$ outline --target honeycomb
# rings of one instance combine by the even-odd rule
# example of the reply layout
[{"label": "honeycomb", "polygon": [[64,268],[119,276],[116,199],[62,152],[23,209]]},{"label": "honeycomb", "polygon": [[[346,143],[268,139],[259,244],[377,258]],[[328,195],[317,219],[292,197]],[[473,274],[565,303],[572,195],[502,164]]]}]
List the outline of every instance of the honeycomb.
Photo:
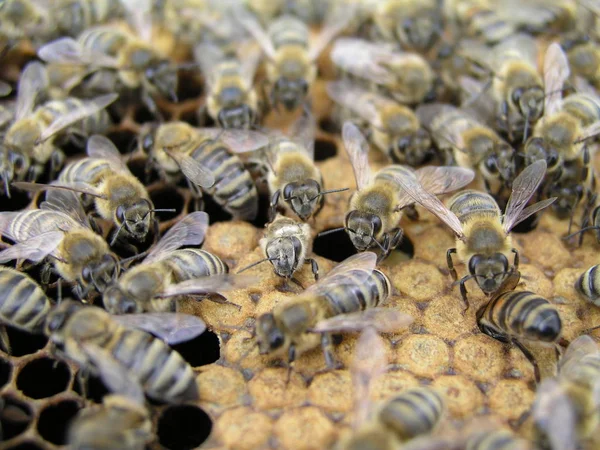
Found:
[{"label": "honeycomb", "polygon": [[[290,380],[286,384],[287,368],[278,361],[260,356],[249,338],[254,319],[300,292],[300,288],[277,277],[269,264],[261,264],[247,272],[260,276],[260,282],[251,288],[233,292],[227,297],[242,309],[208,301],[183,303],[183,311],[195,314],[206,320],[210,330],[194,340],[175,347],[196,370],[201,399],[197,405],[151,406],[156,436],[151,448],[255,449],[260,448],[305,450],[329,448],[351,431],[353,387],[348,369],[354,354],[356,336],[345,335],[335,351],[344,368],[327,372],[320,348],[299,356]],[[453,235],[430,214],[418,206],[419,221],[403,220],[405,235],[402,245],[380,267],[393,283],[394,291],[386,306],[409,313],[415,320],[408,330],[384,336],[390,369],[375,381],[372,401],[383,400],[416,385],[431,385],[446,394],[447,411],[437,433],[441,435],[472,429],[482,420],[511,429],[526,437],[531,436],[531,420],[526,416],[536,392],[532,366],[518,349],[482,334],[476,326],[475,311],[487,300],[471,280],[467,285],[471,307],[467,312],[446,268],[445,251],[454,245]],[[13,351],[10,356],[0,351],[0,397],[4,403],[0,419],[5,440],[0,449],[54,449],[65,445],[65,431],[70,419],[89,402],[99,402],[107,390],[95,376],[84,382],[73,364],[55,359],[44,337],[36,337],[8,328]],[[549,213],[543,215],[536,228],[512,235],[521,256],[521,288],[531,290],[550,300],[560,311],[566,340],[572,340],[584,330],[600,323],[600,310],[581,299],[572,286],[581,272],[598,261],[598,247],[592,235],[585,235],[582,247],[574,247],[560,238],[566,234],[568,224]],[[312,105],[319,124],[316,146],[316,159],[328,189],[355,187],[351,166],[332,121],[332,106],[325,93],[325,81],[334,74],[323,56],[321,74],[312,92]],[[262,258],[258,243],[266,217],[265,204],[256,223],[232,221],[210,201],[206,206],[212,220],[203,247],[221,257],[234,272]],[[156,208],[176,206],[178,213],[158,213],[163,231],[193,208],[191,196],[182,186],[167,186],[154,177],[148,187]],[[196,109],[203,104],[201,77],[182,71],[179,104],[160,103],[161,109],[168,119],[182,119],[196,125]],[[345,232],[315,238],[314,255],[323,274],[354,252]],[[142,124],[153,118],[144,107],[133,107],[124,112],[120,121],[108,135],[124,153],[131,147]],[[326,196],[324,209],[311,223],[315,237],[318,232],[341,226],[351,191]],[[554,374],[556,360],[553,348],[531,348],[545,377]],[[137,151],[124,156],[133,173],[144,179],[145,156]],[[19,209],[27,206],[29,198],[16,192],[3,209]],[[314,282],[310,267],[304,265],[296,276],[304,288]],[[295,117],[274,114],[265,123],[277,128],[293,121]],[[372,167],[380,168],[387,162],[379,153],[372,152]],[[21,65],[28,51],[17,50],[12,57],[16,65]],[[18,72],[14,65],[6,65],[5,76],[14,78]],[[89,397],[83,399],[83,382]],[[600,169],[600,157],[595,160],[596,170]],[[458,266],[459,273],[465,273],[465,266]]]}]

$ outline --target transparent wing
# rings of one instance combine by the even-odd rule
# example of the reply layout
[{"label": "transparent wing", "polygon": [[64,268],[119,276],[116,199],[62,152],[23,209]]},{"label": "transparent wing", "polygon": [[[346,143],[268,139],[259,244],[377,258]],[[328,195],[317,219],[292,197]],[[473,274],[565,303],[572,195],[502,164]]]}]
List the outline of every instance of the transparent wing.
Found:
[{"label": "transparent wing", "polygon": [[353,426],[357,428],[366,422],[371,408],[370,396],[373,380],[384,373],[387,368],[387,360],[383,340],[373,328],[367,328],[361,335],[357,342],[354,356],[351,363],[350,368],[353,388],[354,408]]},{"label": "transparent wing", "polygon": [[57,133],[71,125],[81,120],[102,110],[112,103],[118,98],[118,94],[108,94],[89,100],[84,100],[76,108],[70,109],[67,113],[59,115],[42,133],[38,141],[45,141]]},{"label": "transparent wing", "polygon": [[269,143],[269,138],[263,133],[253,131],[243,130],[212,128],[197,128],[199,134],[209,139],[217,139],[224,143],[233,153],[243,153],[255,151],[261,148],[266,147]]},{"label": "transparent wing", "polygon": [[105,385],[111,392],[128,397],[138,404],[143,405],[145,400],[144,392],[139,380],[122,364],[117,361],[108,350],[93,344],[84,342],[79,345],[81,349],[85,354],[94,367],[96,367],[101,378]]},{"label": "transparent wing", "polygon": [[241,7],[234,10],[234,14],[236,19],[253,37],[261,47],[269,59],[274,59],[276,52],[270,38],[256,17],[246,9]]},{"label": "transparent wing", "polygon": [[378,332],[383,333],[389,333],[398,332],[412,323],[414,319],[408,314],[389,308],[376,307],[353,313],[339,315],[319,322],[314,328],[313,331],[321,333],[326,332],[338,333],[345,332],[358,332],[372,328]]},{"label": "transparent wing", "polygon": [[106,160],[113,169],[122,173],[129,173],[129,169],[123,161],[120,152],[112,141],[107,137],[100,135],[93,135],[88,140],[86,150],[88,157]]},{"label": "transparent wing", "polygon": [[23,70],[18,84],[16,105],[15,112],[15,119],[19,120],[30,114],[34,108],[39,95],[48,85],[48,76],[44,65],[37,61],[28,63]]},{"label": "transparent wing", "polygon": [[542,430],[549,441],[553,450],[574,450],[577,441],[575,432],[576,430],[576,413],[570,400],[558,382],[553,379],[546,379],[538,386],[535,400],[532,409],[532,413],[534,422],[540,430]]},{"label": "transparent wing", "polygon": [[439,195],[451,192],[461,188],[469,184],[474,179],[475,175],[474,171],[470,169],[457,167],[443,167],[428,166],[417,170],[415,174],[418,181],[425,190],[435,195]]},{"label": "transparent wing", "polygon": [[330,10],[330,12],[327,16],[319,34],[316,39],[311,45],[309,52],[309,60],[316,60],[323,50],[324,50],[334,37],[344,30],[355,16],[357,5],[353,3],[354,4],[346,4],[344,8],[337,8]]},{"label": "transparent wing", "polygon": [[171,151],[164,147],[164,151],[176,161],[182,173],[193,183],[204,188],[210,188],[215,182],[215,178],[213,173],[207,168],[190,156],[184,153],[176,151]]},{"label": "transparent wing", "polygon": [[316,118],[311,112],[304,112],[292,125],[289,133],[295,142],[296,140],[306,152],[310,158],[314,160],[314,147],[316,131]]},{"label": "transparent wing", "polygon": [[369,145],[357,126],[350,122],[345,122],[342,131],[344,146],[351,162],[358,191],[370,183],[371,179],[371,173],[368,159]]},{"label": "transparent wing", "polygon": [[115,59],[105,54],[91,51],[83,47],[75,39],[68,37],[62,37],[43,46],[38,50],[38,57],[48,63],[52,63],[70,65],[78,65],[91,66],[99,68],[103,67],[110,68],[114,68],[118,67],[118,61]]},{"label": "transparent wing", "polygon": [[134,314],[116,315],[111,318],[124,326],[137,328],[152,334],[165,342],[169,345],[174,345],[191,340],[200,335],[206,330],[206,324],[200,318],[192,315],[180,313],[144,313],[142,314]]},{"label": "transparent wing", "polygon": [[24,259],[36,262],[41,261],[53,252],[63,239],[64,233],[60,231],[52,231],[33,236],[25,241],[19,242],[1,251],[0,252],[0,263],[5,263],[14,260]]},{"label": "transparent wing", "polygon": [[447,208],[436,196],[426,191],[420,184],[416,178],[410,177],[401,177],[397,176],[396,181],[403,190],[403,199],[401,203],[397,208],[402,208],[402,207],[415,202],[420,204],[444,223],[456,234],[459,239],[464,240],[465,238],[461,223],[454,213]]},{"label": "transparent wing", "polygon": [[389,84],[395,82],[395,77],[384,67],[378,64],[378,61],[387,59],[388,61],[394,57],[393,50],[386,43],[372,43],[363,39],[353,38],[340,38],[336,40],[330,56],[334,64],[344,71],[359,77],[367,79],[377,84]]},{"label": "transparent wing", "polygon": [[[525,33],[517,33],[506,38],[496,45],[490,53],[494,56],[493,67],[496,72],[499,70],[506,61],[506,55],[511,55],[511,59],[516,59],[524,63],[528,63],[535,68],[537,68],[537,62],[538,52],[535,38]],[[517,9],[521,7],[522,6],[518,6]]]},{"label": "transparent wing", "polygon": [[335,267],[317,282],[305,290],[303,294],[320,294],[328,291],[333,284],[347,283],[345,276],[349,271],[356,271],[352,283],[360,282],[368,277],[376,267],[377,256],[372,252],[363,252],[351,256],[343,261]]},{"label": "transparent wing", "polygon": [[600,121],[597,121],[585,128],[580,136],[578,136],[576,143],[581,142],[596,136],[600,133]]},{"label": "transparent wing", "polygon": [[245,81],[247,86],[251,87],[254,83],[254,79],[259,65],[262,58],[262,53],[258,47],[254,44],[251,46],[246,43],[244,44],[239,44],[238,51],[242,76]]},{"label": "transparent wing", "polygon": [[49,210],[61,212],[66,214],[87,228],[91,228],[88,217],[81,203],[80,197],[75,192],[64,190],[50,190],[46,192],[45,200],[40,205],[40,209],[45,210]]},{"label": "transparent wing", "polygon": [[0,81],[0,97],[4,97],[8,95],[12,92],[12,89],[10,85],[2,81]]},{"label": "transparent wing", "polygon": [[79,182],[75,183],[61,183],[55,182],[52,184],[48,184],[24,182],[13,182],[12,186],[18,189],[29,192],[38,192],[55,189],[61,189],[88,195],[99,198],[107,198],[101,194],[92,186],[86,183]]},{"label": "transparent wing", "polygon": [[194,60],[198,63],[203,74],[209,86],[209,91],[214,85],[215,68],[216,69],[219,63],[226,59],[225,55],[222,49],[215,44],[207,43],[201,43],[194,48]]},{"label": "transparent wing", "polygon": [[129,18],[133,27],[140,38],[146,42],[151,42],[152,36],[152,0],[121,0],[126,9]]},{"label": "transparent wing", "polygon": [[165,234],[150,251],[144,260],[144,264],[160,260],[176,249],[185,246],[201,244],[204,239],[205,233],[209,225],[209,218],[207,213],[203,212],[193,212],[185,217],[177,223],[169,230]]},{"label": "transparent wing", "polygon": [[234,274],[227,274],[223,275],[217,275],[189,280],[170,286],[157,297],[169,297],[181,295],[200,295],[208,293],[218,292],[230,290],[241,289],[254,285],[258,282],[258,278],[254,276]]},{"label": "transparent wing", "polygon": [[0,233],[10,239],[16,242],[29,242],[41,234],[57,231],[64,232],[80,227],[79,223],[69,216],[61,212],[53,211],[46,211],[37,209],[18,212],[0,212]]},{"label": "transparent wing", "polygon": [[[515,178],[512,188],[512,192],[507,204],[503,221],[503,228],[507,234],[516,224],[525,219],[522,213],[527,203],[536,191],[543,179],[546,171],[546,162],[543,160],[539,160],[528,166]],[[533,210],[529,209],[529,216],[540,208]]]},{"label": "transparent wing", "polygon": [[597,355],[600,351],[598,345],[594,339],[587,335],[582,335],[571,342],[559,362],[559,373],[562,374],[568,375],[574,371],[576,371],[582,360],[589,355]]},{"label": "transparent wing", "polygon": [[377,127],[382,127],[379,112],[385,102],[393,103],[392,101],[383,98],[371,92],[356,86],[347,81],[327,82],[326,90],[330,98],[343,107],[348,109],[361,118],[371,124]]},{"label": "transparent wing", "polygon": [[561,107],[562,91],[564,84],[567,80],[570,74],[568,59],[564,52],[558,43],[553,43],[548,46],[545,54],[543,70],[545,90],[545,98],[544,115],[551,115],[559,111]]}]

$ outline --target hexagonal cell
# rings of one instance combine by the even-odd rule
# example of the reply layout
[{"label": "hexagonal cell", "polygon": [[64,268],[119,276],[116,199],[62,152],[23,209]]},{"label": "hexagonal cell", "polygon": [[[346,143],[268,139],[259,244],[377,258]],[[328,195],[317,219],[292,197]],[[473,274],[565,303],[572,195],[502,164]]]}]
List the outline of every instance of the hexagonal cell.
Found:
[{"label": "hexagonal cell", "polygon": [[45,336],[32,334],[9,326],[5,326],[7,331],[11,347],[11,355],[17,357],[35,353],[45,347],[48,340]]},{"label": "hexagonal cell", "polygon": [[16,381],[17,387],[26,396],[35,399],[47,398],[64,391],[68,388],[71,377],[71,373],[69,367],[64,362],[45,357],[33,359],[20,369]]},{"label": "hexagonal cell", "polygon": [[338,154],[338,149],[335,141],[328,139],[316,139],[314,145],[314,161],[323,161],[334,157]]},{"label": "hexagonal cell", "polygon": [[49,405],[40,412],[37,427],[38,432],[43,439],[55,445],[62,445],[66,444],[66,439],[68,428],[72,419],[76,416],[82,406],[76,400],[65,400],[60,402]]},{"label": "hexagonal cell", "polygon": [[192,340],[176,345],[172,346],[173,349],[180,353],[185,360],[193,367],[197,367],[209,364],[217,361],[220,357],[220,346],[218,336],[214,333],[208,330]]},{"label": "hexagonal cell", "polygon": [[2,204],[2,211],[18,211],[24,209],[29,204],[31,200],[29,196],[26,192],[15,189],[10,189],[10,198],[6,198],[6,197],[3,191],[2,194],[4,196]]},{"label": "hexagonal cell", "polygon": [[313,251],[315,254],[334,261],[340,262],[356,253],[356,250],[346,232],[342,230],[318,236],[313,240]]},{"label": "hexagonal cell", "polygon": [[174,450],[185,450],[194,448],[200,445],[207,439],[211,432],[212,428],[212,422],[209,416],[201,409],[195,406],[189,405],[179,405],[166,408],[162,413],[159,419],[157,432],[159,443],[165,447]]},{"label": "hexagonal cell", "polygon": [[184,204],[184,198],[177,190],[172,187],[165,186],[159,189],[152,190],[150,193],[150,197],[154,205],[154,209],[174,209],[174,212],[166,211],[159,211],[155,213],[156,216],[159,221],[167,221],[176,217],[183,210]]},{"label": "hexagonal cell", "polygon": [[107,134],[107,136],[115,145],[121,154],[129,154],[135,149],[135,145],[137,137],[133,131],[126,129],[120,129]]},{"label": "hexagonal cell", "polygon": [[33,412],[30,406],[26,403],[9,396],[0,397],[0,404],[1,408],[0,413],[0,421],[2,432],[3,440],[8,440],[20,435],[28,428],[33,419]]},{"label": "hexagonal cell", "polygon": [[0,357],[0,389],[6,385],[10,381],[12,373],[12,366],[11,362],[7,359]]}]

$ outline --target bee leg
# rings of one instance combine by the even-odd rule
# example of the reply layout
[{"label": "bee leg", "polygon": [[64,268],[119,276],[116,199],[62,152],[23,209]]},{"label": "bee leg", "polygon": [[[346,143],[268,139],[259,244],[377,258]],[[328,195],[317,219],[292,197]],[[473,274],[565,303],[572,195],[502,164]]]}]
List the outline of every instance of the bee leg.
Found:
[{"label": "bee leg", "polygon": [[310,263],[311,265],[311,269],[314,276],[316,282],[319,278],[319,270],[317,262],[313,259],[312,258],[308,258],[303,262],[306,264]]},{"label": "bee leg", "polygon": [[469,277],[463,277],[460,281],[459,285],[460,289],[461,298],[465,304],[465,312],[468,310],[470,305],[468,301],[467,294],[468,292],[466,288],[465,284],[468,278]]},{"label": "bee leg", "polygon": [[271,199],[269,211],[269,222],[273,221],[276,215],[277,209],[277,204],[278,204],[281,192],[280,190],[277,190],[273,195]]},{"label": "bee leg", "polygon": [[326,370],[330,371],[338,369],[342,367],[342,364],[338,361],[336,359],[334,355],[334,351],[333,338],[331,333],[323,333],[321,337],[321,345],[323,353],[325,358],[326,366]]},{"label": "bee leg", "polygon": [[47,286],[50,284],[50,278],[52,274],[52,266],[50,262],[46,262],[43,266],[40,273],[40,280],[42,285]]},{"label": "bee leg", "polygon": [[513,143],[513,139],[512,130],[510,125],[509,114],[509,107],[508,102],[504,101],[501,105],[501,111],[502,119],[504,120],[506,129],[508,136],[509,142]]},{"label": "bee leg", "polygon": [[536,383],[539,383],[541,378],[540,374],[540,370],[536,360],[532,353],[519,341],[513,338],[511,341],[515,346],[519,348],[532,365],[534,369],[534,376]]},{"label": "bee leg", "polygon": [[11,354],[11,350],[10,341],[7,332],[6,328],[4,325],[0,325],[0,347],[6,354],[10,356]]},{"label": "bee leg", "polygon": [[205,298],[210,301],[221,304],[227,304],[231,305],[235,307],[239,310],[243,309],[242,308],[241,306],[228,300],[223,295],[216,293],[210,293],[212,294],[206,297]]},{"label": "bee leg", "polygon": [[53,180],[63,166],[65,159],[65,155],[63,151],[58,148],[55,148],[51,155],[50,160],[50,178]]},{"label": "bee leg", "polygon": [[511,250],[514,254],[513,268],[516,272],[518,270],[519,262],[520,261],[518,249],[512,248]]},{"label": "bee leg", "polygon": [[157,105],[155,101],[152,97],[147,91],[146,89],[142,89],[142,100],[144,104],[149,110],[156,118],[160,122],[164,122],[164,118],[159,110]]},{"label": "bee leg", "polygon": [[80,369],[77,374],[78,379],[81,391],[81,395],[84,399],[88,399],[87,385],[89,380],[89,375],[88,371],[84,369]]},{"label": "bee leg", "polygon": [[288,385],[291,377],[291,373],[293,368],[296,357],[296,348],[294,344],[293,343],[289,345],[288,354],[288,367],[286,381],[286,386]]},{"label": "bee leg", "polygon": [[416,211],[415,205],[409,205],[403,209],[406,215],[409,219],[413,221],[417,221],[419,219],[419,215],[417,209]]},{"label": "bee leg", "polygon": [[447,250],[446,258],[447,260],[447,265],[451,275],[453,279],[453,281],[457,281],[457,273],[454,267],[452,256],[452,254],[456,254],[457,253],[457,249],[455,248],[451,248]]},{"label": "bee leg", "polygon": [[390,252],[390,237],[389,233],[385,233],[383,242],[381,246],[382,250],[380,254],[377,259],[377,264],[386,259]]}]

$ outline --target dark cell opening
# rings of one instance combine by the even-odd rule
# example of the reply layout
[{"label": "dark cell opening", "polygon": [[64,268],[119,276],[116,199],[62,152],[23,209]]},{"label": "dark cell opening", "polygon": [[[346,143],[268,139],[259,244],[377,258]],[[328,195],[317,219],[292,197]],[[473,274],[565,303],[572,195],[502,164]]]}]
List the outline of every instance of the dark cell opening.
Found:
[{"label": "dark cell opening", "polygon": [[196,113],[197,119],[199,126],[204,127],[215,127],[216,125],[215,121],[210,117],[207,110],[201,106],[201,107],[197,109]]},{"label": "dark cell opening", "polygon": [[136,108],[134,115],[134,119],[137,124],[142,124],[154,121],[156,118],[152,112],[148,108],[142,104],[138,104]]},{"label": "dark cell opening", "polygon": [[199,120],[198,115],[196,111],[188,111],[183,113],[182,113],[179,119],[180,120],[188,123],[193,126],[198,127],[199,125]]},{"label": "dark cell opening", "polygon": [[29,405],[11,397],[2,397],[0,400],[1,411],[0,416],[0,420],[3,436],[3,440],[11,439],[23,433],[28,427],[33,419],[33,413]]},{"label": "dark cell opening", "polygon": [[29,194],[23,191],[19,190],[14,187],[10,189],[10,198],[6,197],[5,189],[3,183],[0,187],[1,190],[0,195],[0,211],[19,211],[23,209],[28,206],[31,201]]},{"label": "dark cell opening", "polygon": [[180,214],[184,206],[184,197],[172,187],[164,187],[164,188],[153,190],[150,194],[155,209],[174,209],[176,212],[156,212],[155,215],[159,221],[167,221],[176,217]]},{"label": "dark cell opening", "polygon": [[19,372],[17,378],[17,388],[23,392],[25,396],[35,399],[47,398],[66,390],[69,384],[71,377],[70,371],[68,367],[64,362],[48,358],[38,358],[27,363]]},{"label": "dark cell opening", "polygon": [[42,447],[34,442],[21,442],[21,443],[14,445],[10,445],[6,447],[6,450],[44,450],[44,447]]},{"label": "dark cell opening", "polygon": [[259,195],[258,208],[258,213],[256,218],[251,223],[258,228],[264,228],[266,224],[267,224],[269,220],[270,198],[268,195]]},{"label": "dark cell opening", "polygon": [[540,214],[534,214],[515,226],[512,230],[512,232],[521,233],[528,233],[536,229],[539,223]]},{"label": "dark cell opening", "polygon": [[46,407],[40,414],[37,427],[39,433],[42,438],[56,445],[62,445],[66,444],[66,437],[69,425],[80,409],[80,405],[75,401],[71,400],[68,400]]},{"label": "dark cell opening", "polygon": [[322,236],[317,236],[314,241],[313,246],[313,252],[318,255],[336,262],[340,262],[356,253],[356,250],[346,232],[342,230]]},{"label": "dark cell opening", "polygon": [[110,393],[106,386],[105,386],[100,378],[92,375],[87,376],[83,381],[85,388],[85,393],[82,387],[82,382],[81,377],[77,375],[73,386],[73,390],[77,393],[83,397],[96,403],[101,403],[105,395]]},{"label": "dark cell opening", "polygon": [[411,239],[405,234],[402,239],[400,243],[396,248],[394,251],[401,254],[406,255],[406,259],[412,259],[414,256],[414,246]]},{"label": "dark cell opening", "polygon": [[330,118],[327,117],[322,119],[319,122],[319,128],[325,132],[331,134],[335,134],[340,133],[341,130],[337,123]]},{"label": "dark cell opening", "polygon": [[7,331],[11,348],[11,352],[12,356],[22,356],[34,353],[45,347],[48,339],[43,335],[37,335],[26,332],[10,326],[6,326]]},{"label": "dark cell opening", "polygon": [[203,89],[202,79],[197,72],[186,70],[180,70],[178,76],[177,96],[179,102],[189,99],[193,99],[202,95]]},{"label": "dark cell opening", "polygon": [[12,366],[9,360],[2,358],[0,358],[0,389],[4,386],[10,381],[12,372]]},{"label": "dark cell opening", "polygon": [[337,154],[337,146],[334,141],[322,139],[317,139],[315,142],[315,150],[314,157],[315,161],[323,161],[335,157]]},{"label": "dark cell opening", "polygon": [[147,160],[144,158],[138,158],[127,160],[127,165],[132,174],[145,185],[147,186],[159,180],[159,178],[155,170],[150,170],[147,175],[146,172]]},{"label": "dark cell opening", "polygon": [[213,200],[211,196],[204,194],[200,202],[204,204],[198,205],[195,199],[190,200],[190,211],[203,210],[208,214],[210,218],[210,223],[213,224],[217,222],[224,222],[232,220],[232,216],[227,212],[218,204]]},{"label": "dark cell opening", "polygon": [[212,427],[212,423],[208,415],[200,408],[190,405],[174,406],[165,409],[159,419],[157,432],[159,441],[161,445],[172,450],[185,450],[195,448],[203,443],[209,437]]},{"label": "dark cell opening", "polygon": [[173,349],[180,353],[183,358],[193,367],[196,367],[212,363],[216,361],[220,358],[220,347],[219,340],[216,334],[208,330],[207,329],[204,333],[192,340],[176,345],[172,346]]},{"label": "dark cell opening", "polygon": [[130,153],[135,150],[136,140],[136,134],[132,131],[126,129],[122,129],[108,133],[107,137],[113,142],[121,154],[126,155]]}]

